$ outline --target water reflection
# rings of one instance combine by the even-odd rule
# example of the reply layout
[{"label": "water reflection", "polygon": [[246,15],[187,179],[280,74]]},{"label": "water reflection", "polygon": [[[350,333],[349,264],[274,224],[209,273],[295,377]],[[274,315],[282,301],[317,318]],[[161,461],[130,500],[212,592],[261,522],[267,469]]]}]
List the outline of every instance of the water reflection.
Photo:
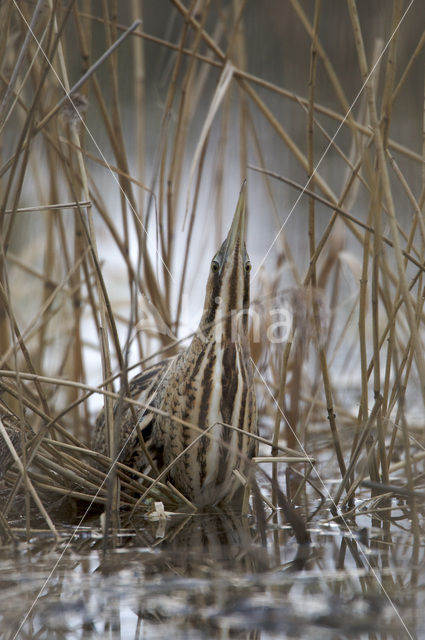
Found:
[{"label": "water reflection", "polygon": [[114,640],[132,638],[163,638],[172,633],[173,638],[379,638],[424,637],[424,596],[421,581],[422,548],[416,558],[418,565],[411,567],[411,536],[399,534],[397,541],[386,539],[381,530],[371,531],[376,552],[335,525],[321,525],[311,531],[315,542],[313,547],[299,548],[287,529],[271,524],[267,532],[267,546],[263,547],[254,521],[227,513],[209,513],[201,515],[172,517],[163,532],[156,523],[140,520],[109,537],[106,549],[99,529],[92,527],[80,530],[71,545],[52,550],[52,537],[38,534],[33,542],[2,548],[0,558],[0,638],[110,638]]}]

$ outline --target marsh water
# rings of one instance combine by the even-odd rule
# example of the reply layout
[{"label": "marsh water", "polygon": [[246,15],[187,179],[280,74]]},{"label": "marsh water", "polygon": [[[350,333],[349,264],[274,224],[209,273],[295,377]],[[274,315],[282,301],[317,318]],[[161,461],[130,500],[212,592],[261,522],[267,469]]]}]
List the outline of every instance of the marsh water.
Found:
[{"label": "marsh water", "polygon": [[[280,512],[263,524],[254,512],[248,516],[239,516],[230,511],[213,510],[192,515],[170,514],[165,521],[154,521],[146,517],[127,520],[123,512],[123,526],[105,539],[98,514],[78,525],[56,522],[62,540],[57,544],[50,532],[33,520],[30,539],[26,539],[23,520],[18,517],[12,522],[17,540],[0,548],[0,639],[30,638],[75,640],[85,638],[135,639],[150,638],[333,638],[378,639],[425,638],[424,510],[416,505],[413,528],[411,508],[406,500],[378,496],[374,500],[358,497],[353,506],[357,515],[343,514],[337,520],[322,501],[311,499],[301,509],[307,520],[312,543],[299,546]],[[332,492],[332,481],[330,477],[325,486]]]}]

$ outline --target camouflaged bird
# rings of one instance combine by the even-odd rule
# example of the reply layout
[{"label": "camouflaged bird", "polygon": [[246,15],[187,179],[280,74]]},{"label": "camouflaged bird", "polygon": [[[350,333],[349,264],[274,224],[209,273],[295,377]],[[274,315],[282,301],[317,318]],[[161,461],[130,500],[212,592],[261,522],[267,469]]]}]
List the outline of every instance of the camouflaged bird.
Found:
[{"label": "camouflaged bird", "polygon": [[[204,311],[199,327],[190,344],[184,351],[147,369],[130,382],[130,393],[133,398],[165,412],[166,416],[124,404],[120,421],[120,461],[147,474],[153,464],[160,471],[176,460],[168,472],[168,478],[179,491],[199,507],[230,502],[241,483],[233,472],[236,468],[244,472],[247,458],[251,458],[256,453],[256,440],[244,434],[257,434],[257,417],[252,365],[247,331],[249,302],[250,264],[244,243],[245,225],[245,186],[243,186],[228,235],[212,261],[206,289]],[[102,411],[97,417],[93,448],[106,454],[105,420]],[[199,435],[199,429],[209,432],[190,448],[189,446]],[[195,425],[195,428],[179,423],[173,417]],[[140,432],[147,447],[141,446]],[[115,415],[120,413],[116,404]],[[187,453],[176,458],[187,449]]]}]

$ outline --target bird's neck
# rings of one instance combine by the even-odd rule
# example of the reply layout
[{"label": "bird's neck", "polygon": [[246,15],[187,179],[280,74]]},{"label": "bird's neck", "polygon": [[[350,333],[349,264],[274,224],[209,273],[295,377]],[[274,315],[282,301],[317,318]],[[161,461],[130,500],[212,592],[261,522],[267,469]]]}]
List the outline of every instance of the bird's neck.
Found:
[{"label": "bird's neck", "polygon": [[224,347],[237,343],[244,345],[248,342],[247,334],[248,316],[248,309],[232,310],[227,308],[223,305],[218,304],[211,309],[207,309],[204,313],[197,332],[197,337],[205,342],[213,342]]}]

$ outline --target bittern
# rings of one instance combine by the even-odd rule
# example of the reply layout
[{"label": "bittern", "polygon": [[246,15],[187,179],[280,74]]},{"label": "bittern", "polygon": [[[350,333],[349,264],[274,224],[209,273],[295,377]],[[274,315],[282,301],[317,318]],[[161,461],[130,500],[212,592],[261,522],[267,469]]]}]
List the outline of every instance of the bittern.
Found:
[{"label": "bittern", "polygon": [[[257,412],[248,334],[248,321],[250,274],[251,267],[244,240],[246,221],[245,187],[243,185],[228,235],[212,260],[206,290],[204,309],[199,327],[188,347],[177,355],[147,369],[133,379],[129,386],[133,398],[161,410],[161,415],[144,408],[134,411],[127,405],[121,413],[120,438],[119,450],[124,449],[120,460],[145,473],[150,460],[159,471],[171,465],[167,477],[176,488],[197,506],[214,505],[231,501],[241,483],[233,470],[244,471],[247,459],[256,453],[256,441],[247,434],[257,434]],[[102,411],[97,420],[94,442],[94,449],[106,453],[105,421]],[[200,430],[206,430],[205,435],[199,438]],[[140,433],[143,437],[145,446],[141,446]],[[197,437],[197,442],[190,446]]]}]

